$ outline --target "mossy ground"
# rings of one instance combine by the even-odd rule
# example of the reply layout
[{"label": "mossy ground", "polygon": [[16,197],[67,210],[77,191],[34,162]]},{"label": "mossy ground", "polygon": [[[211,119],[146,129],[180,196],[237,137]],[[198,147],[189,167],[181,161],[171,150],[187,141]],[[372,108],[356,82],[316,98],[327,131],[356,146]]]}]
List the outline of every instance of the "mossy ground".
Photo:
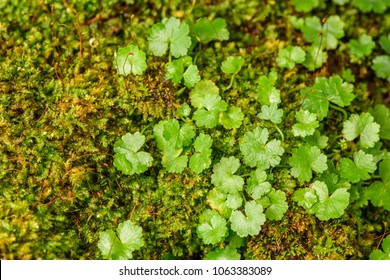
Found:
[{"label": "mossy ground", "polygon": [[[296,13],[288,1],[193,1],[134,1],[65,0],[61,1],[3,1],[0,5],[0,185],[1,189],[0,259],[102,259],[97,246],[99,232],[116,227],[118,223],[130,219],[144,230],[145,247],[133,254],[137,259],[201,259],[212,248],[203,244],[195,233],[199,215],[207,207],[206,196],[211,187],[209,171],[199,176],[189,171],[179,174],[168,174],[157,164],[141,175],[125,176],[113,168],[113,144],[123,134],[143,130],[146,137],[152,138],[152,124],[172,116],[179,104],[188,100],[188,92],[175,96],[180,87],[165,80],[164,59],[148,56],[148,70],[144,76],[119,77],[113,65],[114,52],[131,41],[146,51],[147,29],[164,17],[175,16],[187,21],[194,21],[203,17],[221,17],[227,19],[230,41],[196,46],[192,53],[204,79],[211,79],[222,88],[229,84],[230,76],[219,74],[221,63],[227,55],[238,54],[244,56],[247,64],[235,79],[234,89],[220,92],[228,103],[241,107],[247,115],[242,124],[250,129],[254,121],[252,113],[259,111],[254,85],[257,78],[275,66],[278,47],[303,43],[303,38],[289,23],[287,16]],[[378,244],[381,235],[389,229],[389,215],[385,210],[369,206],[362,208],[351,206],[343,217],[329,222],[321,222],[288,199],[290,207],[282,221],[266,223],[258,236],[248,238],[246,247],[241,249],[242,257],[249,259],[365,259]],[[356,113],[382,102],[388,92],[388,83],[376,77],[366,62],[356,63],[349,62],[346,50],[330,51],[326,75],[340,74],[343,68],[351,68],[356,78],[355,87],[356,100],[348,110]],[[370,16],[349,5],[339,6],[327,2],[309,14],[321,17],[338,14],[346,24],[346,38],[355,37],[362,28],[373,37],[390,29],[389,15]],[[283,78],[281,107],[286,111],[283,125],[287,128],[294,119],[295,109],[299,103],[299,89],[312,84],[316,76],[324,74],[325,69],[312,73],[303,68],[279,72]],[[240,134],[237,130],[227,131],[215,129],[208,132],[215,140],[216,161],[225,154],[238,154],[237,140]],[[276,170],[274,175],[283,178],[285,184],[279,187],[290,192],[295,183],[286,170]],[[341,116],[335,112],[324,125],[335,133],[341,128],[333,126]],[[158,158],[157,147],[150,143],[147,150]],[[338,145],[330,142],[329,152]],[[285,140],[287,146],[291,139],[289,135]]]}]

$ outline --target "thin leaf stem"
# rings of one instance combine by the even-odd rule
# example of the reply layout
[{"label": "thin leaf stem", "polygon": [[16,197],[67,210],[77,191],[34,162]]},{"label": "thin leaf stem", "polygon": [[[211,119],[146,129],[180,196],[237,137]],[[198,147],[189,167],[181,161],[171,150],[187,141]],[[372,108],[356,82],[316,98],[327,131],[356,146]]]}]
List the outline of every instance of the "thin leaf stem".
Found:
[{"label": "thin leaf stem", "polygon": [[340,112],[343,113],[343,117],[344,121],[347,120],[348,116],[347,112],[343,109],[330,103],[329,104],[329,105],[331,108]]},{"label": "thin leaf stem", "polygon": [[274,123],[273,122],[274,126],[281,136],[281,140],[283,144],[284,141],[284,134],[283,133],[278,126]]}]

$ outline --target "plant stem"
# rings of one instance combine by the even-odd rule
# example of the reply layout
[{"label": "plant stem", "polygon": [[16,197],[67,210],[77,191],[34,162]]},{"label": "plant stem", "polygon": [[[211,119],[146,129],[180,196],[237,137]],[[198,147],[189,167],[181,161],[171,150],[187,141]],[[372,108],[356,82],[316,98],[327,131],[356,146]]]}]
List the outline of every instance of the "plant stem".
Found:
[{"label": "plant stem", "polygon": [[348,116],[346,111],[343,109],[330,103],[329,104],[329,105],[331,108],[340,112],[343,113],[343,117],[344,121],[347,120]]},{"label": "plant stem", "polygon": [[283,144],[284,141],[284,134],[283,133],[275,123],[273,123],[276,129],[279,133],[281,136],[281,140]]},{"label": "plant stem", "polygon": [[233,74],[231,78],[230,83],[230,84],[224,89],[227,90],[232,87],[232,86],[234,82],[235,74]]}]

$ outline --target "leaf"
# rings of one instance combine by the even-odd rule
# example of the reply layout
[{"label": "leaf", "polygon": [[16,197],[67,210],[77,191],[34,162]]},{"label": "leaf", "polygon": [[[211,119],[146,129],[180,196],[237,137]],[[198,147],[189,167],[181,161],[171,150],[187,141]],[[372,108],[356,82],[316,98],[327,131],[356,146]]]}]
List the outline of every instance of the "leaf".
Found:
[{"label": "leaf", "polygon": [[304,19],[305,23],[299,28],[303,34],[304,38],[307,42],[313,43],[313,45],[318,46],[324,49],[326,48],[332,50],[337,48],[338,43],[338,39],[341,39],[344,35],[344,23],[339,16],[330,16],[323,25],[319,18],[315,16],[307,17]]},{"label": "leaf", "polygon": [[377,181],[370,185],[367,190],[367,196],[373,205],[377,207],[383,207],[390,212],[390,159],[384,159],[379,165],[379,174],[383,181]]},{"label": "leaf", "polygon": [[225,101],[221,100],[220,96],[218,95],[214,99],[210,98],[210,99],[206,101],[209,103],[205,104],[207,109],[199,109],[194,113],[193,118],[196,122],[197,126],[202,127],[200,126],[204,126],[207,128],[212,128],[216,126],[221,120],[221,112],[222,112],[226,111],[227,107],[227,105]]},{"label": "leaf", "polygon": [[320,68],[327,60],[327,53],[319,47],[314,45],[310,46],[307,52],[305,57],[305,61],[303,62],[303,66],[305,66],[308,70],[313,71],[316,69]]},{"label": "leaf", "polygon": [[237,249],[229,245],[224,248],[217,248],[213,251],[209,252],[205,257],[205,260],[240,260],[241,256],[240,255],[237,251]]},{"label": "leaf", "polygon": [[373,62],[372,68],[375,72],[376,76],[378,76],[379,78],[388,79],[386,80],[390,81],[390,56],[386,55],[380,55],[382,56],[377,56],[373,59],[372,64]]},{"label": "leaf", "polygon": [[260,169],[255,169],[257,170],[250,172],[250,177],[247,182],[247,186],[246,189],[250,196],[255,200],[260,199],[260,198],[271,190],[271,184],[265,180],[268,178],[266,172]]},{"label": "leaf", "polygon": [[207,19],[201,19],[196,22],[191,29],[191,33],[195,35],[198,40],[202,43],[206,44],[213,40],[218,40],[220,41],[229,39],[229,32],[226,27],[226,21],[221,18],[217,18],[211,21]]},{"label": "leaf", "polygon": [[319,181],[315,181],[312,186],[316,192],[319,200],[316,212],[316,217],[322,221],[326,221],[330,219],[335,219],[341,217],[344,213],[345,209],[349,206],[349,194],[346,188],[340,188],[335,191],[330,197],[328,193],[328,188],[326,184]]},{"label": "leaf", "polygon": [[161,163],[166,170],[171,173],[179,173],[183,171],[185,167],[186,169],[188,159],[186,155],[182,155],[183,149],[184,148],[179,148],[167,147],[162,151],[163,155],[162,158]]},{"label": "leaf", "polygon": [[299,122],[292,126],[292,130],[295,137],[299,137],[297,136],[303,137],[313,135],[315,130],[319,125],[319,123],[315,114],[313,114],[306,110],[305,110],[300,109],[295,115],[296,119]]},{"label": "leaf", "polygon": [[219,122],[227,129],[239,128],[241,126],[244,115],[239,107],[232,106],[230,107],[229,107],[227,111],[223,110],[223,108],[220,112],[219,117]]},{"label": "leaf", "polygon": [[273,72],[270,72],[268,77],[264,75],[260,76],[258,80],[257,79],[258,87],[258,98],[259,102],[263,105],[279,104],[281,102],[280,95],[280,91],[274,87],[277,78],[277,74],[275,71],[271,71]]},{"label": "leaf", "polygon": [[189,163],[189,167],[196,173],[198,174],[210,166],[211,162],[211,158],[210,158],[212,150],[210,148],[212,144],[212,138],[208,135],[202,133],[195,139],[194,146],[196,152],[198,152],[191,156]]},{"label": "leaf", "polygon": [[379,134],[380,126],[374,122],[374,118],[368,113],[363,113],[360,115],[352,114],[348,120],[343,123],[343,128],[342,132],[345,139],[349,141],[353,141],[355,139],[359,137],[359,144],[362,148],[366,148],[373,147],[378,140],[379,142]]},{"label": "leaf", "polygon": [[241,207],[243,200],[240,194],[237,192],[238,193],[230,194],[232,193],[227,194],[226,201],[226,206],[233,210],[235,210]]},{"label": "leaf", "polygon": [[307,136],[303,139],[311,146],[316,146],[320,149],[324,149],[327,146],[328,138],[327,136],[321,135],[319,131],[317,130],[315,130],[314,134],[309,136]]},{"label": "leaf", "polygon": [[99,238],[98,247],[102,254],[104,259],[121,260],[127,260],[132,258],[132,253],[140,248],[144,245],[144,241],[142,237],[142,228],[132,223],[132,222],[128,220],[119,224],[117,230],[117,236],[113,230],[107,230],[99,234]]},{"label": "leaf", "polygon": [[190,115],[191,111],[191,109],[189,105],[185,102],[180,105],[180,106],[176,111],[176,113],[178,116],[187,117]]},{"label": "leaf", "polygon": [[390,140],[390,110],[383,104],[377,104],[374,108],[370,110],[370,114],[374,117],[374,121],[380,125],[380,128],[379,137],[386,140]]},{"label": "leaf", "polygon": [[271,205],[266,208],[265,214],[268,220],[272,221],[273,220],[281,220],[288,208],[288,205],[286,201],[286,196],[284,192],[280,190],[271,189],[267,194],[270,204]]},{"label": "leaf", "polygon": [[245,204],[245,216],[241,211],[237,210],[233,211],[230,217],[231,229],[236,232],[239,237],[245,237],[249,235],[254,236],[258,234],[261,230],[261,226],[265,223],[266,219],[262,206],[258,204],[254,201],[250,201]]},{"label": "leaf", "polygon": [[205,107],[210,108],[210,106],[212,106],[222,98],[219,95],[219,89],[212,81],[206,80],[200,80],[191,91],[190,94],[190,98],[192,106],[196,108],[203,108]]},{"label": "leaf", "polygon": [[355,56],[360,59],[371,54],[373,49],[375,48],[375,44],[371,36],[364,34],[363,34],[359,36],[358,40],[354,39],[351,39],[348,44],[350,51],[351,55]]},{"label": "leaf", "polygon": [[278,66],[282,68],[284,68],[293,69],[297,63],[303,63],[305,60],[306,53],[305,52],[301,47],[295,46],[288,46],[287,48],[279,50],[277,59],[276,60]]},{"label": "leaf", "polygon": [[310,214],[314,214],[316,209],[313,209],[313,207],[318,201],[318,197],[315,190],[311,188],[301,188],[294,192],[293,199],[293,201],[297,202],[299,206],[303,207]]},{"label": "leaf", "polygon": [[328,168],[326,163],[327,159],[326,155],[323,154],[317,147],[313,146],[312,147],[305,145],[298,148],[292,150],[292,155],[289,159],[289,163],[292,167],[291,171],[291,175],[299,179],[297,180],[301,183],[308,181],[312,178],[312,171],[318,173],[322,173]]},{"label": "leaf", "polygon": [[239,56],[228,56],[222,63],[221,69],[224,73],[231,74],[235,74],[239,72],[241,68],[244,63],[245,62],[243,57]]},{"label": "leaf", "polygon": [[201,238],[204,244],[215,244],[223,241],[227,233],[226,220],[219,215],[217,211],[207,209],[199,216],[199,224],[197,228],[197,234],[199,238]]},{"label": "leaf", "polygon": [[172,17],[168,19],[166,18],[162,20],[163,21],[152,26],[150,34],[148,38],[149,44],[149,50],[156,56],[163,56],[167,52],[168,48],[171,55],[176,58],[187,55],[188,48],[191,46],[191,38],[188,36],[189,32],[189,26],[185,23],[181,23],[179,19]]},{"label": "leaf", "polygon": [[140,50],[136,45],[131,44],[123,48],[119,48],[118,52],[115,55],[114,63],[120,75],[124,75],[126,76],[130,74],[141,75],[143,74],[147,67],[146,60],[146,56],[144,52]]},{"label": "leaf", "polygon": [[319,0],[304,0],[306,1],[298,0],[293,0],[292,3],[294,7],[297,12],[309,12],[313,9],[319,6]]},{"label": "leaf", "polygon": [[361,180],[367,180],[372,177],[368,174],[376,171],[376,165],[371,154],[367,154],[361,150],[353,154],[354,161],[347,158],[342,158],[339,165],[340,173],[341,177],[344,178],[353,183],[357,183]]},{"label": "leaf", "polygon": [[228,218],[230,217],[232,210],[232,209],[227,206],[226,203],[227,198],[227,194],[218,190],[217,188],[213,188],[208,194],[207,197],[207,201],[211,208],[219,212],[223,217]]},{"label": "leaf", "polygon": [[385,35],[380,36],[379,41],[379,43],[383,50],[389,55],[390,55],[390,32],[387,36]]},{"label": "leaf", "polygon": [[179,122],[175,119],[168,119],[170,120],[161,121],[156,125],[155,125],[153,129],[158,148],[163,151],[165,150],[180,149],[185,146],[187,146],[192,143],[192,139],[195,135],[194,129],[190,124],[184,123],[181,128]]},{"label": "leaf", "polygon": [[188,66],[188,67],[184,73],[183,76],[184,81],[184,85],[188,88],[190,88],[194,87],[195,84],[200,81],[199,71],[197,66],[192,64]]},{"label": "leaf", "polygon": [[244,161],[248,166],[253,167],[257,166],[263,170],[265,170],[272,166],[275,166],[279,164],[281,159],[280,156],[284,153],[284,149],[281,146],[281,141],[273,139],[267,143],[269,135],[267,128],[256,127],[253,131],[249,131],[245,133],[243,138],[240,142],[240,150],[244,157]]},{"label": "leaf", "polygon": [[261,107],[261,111],[257,116],[258,118],[266,120],[269,120],[276,124],[280,124],[282,120],[283,112],[283,110],[278,108],[277,104],[273,103],[269,106],[268,105],[264,105]]},{"label": "leaf", "polygon": [[382,242],[382,250],[376,249],[369,255],[370,260],[390,260],[390,235],[388,235]]},{"label": "leaf", "polygon": [[140,174],[146,171],[152,164],[153,158],[149,153],[145,152],[139,152],[139,150],[145,142],[145,137],[138,132],[134,134],[128,133],[121,137],[121,139],[115,142],[114,147],[114,166],[125,174],[130,175],[136,174]]},{"label": "leaf", "polygon": [[302,109],[307,110],[317,115],[319,121],[328,115],[329,103],[330,102],[334,103],[342,107],[350,105],[355,96],[352,92],[353,90],[353,85],[349,83],[343,81],[340,77],[336,75],[331,77],[328,79],[324,77],[317,77],[314,86],[303,91],[303,93],[306,97],[302,104]]},{"label": "leaf", "polygon": [[323,182],[319,181],[315,181],[309,188],[300,189],[295,192],[293,196],[293,200],[297,202],[301,206],[307,210],[309,214],[315,214],[318,219],[324,221],[341,217],[344,213],[349,204],[349,194],[346,188],[340,188],[335,191],[330,197],[329,192],[327,185]]},{"label": "leaf", "polygon": [[211,177],[211,183],[217,187],[219,191],[226,193],[235,193],[241,191],[244,184],[244,180],[239,176],[234,174],[240,166],[239,160],[234,157],[228,157],[230,158],[223,157],[220,162],[214,165],[213,169],[213,173]]},{"label": "leaf", "polygon": [[362,12],[367,13],[372,11],[376,13],[381,14],[385,12],[388,6],[389,8],[390,4],[390,1],[388,0],[352,0],[352,5],[359,8]]}]

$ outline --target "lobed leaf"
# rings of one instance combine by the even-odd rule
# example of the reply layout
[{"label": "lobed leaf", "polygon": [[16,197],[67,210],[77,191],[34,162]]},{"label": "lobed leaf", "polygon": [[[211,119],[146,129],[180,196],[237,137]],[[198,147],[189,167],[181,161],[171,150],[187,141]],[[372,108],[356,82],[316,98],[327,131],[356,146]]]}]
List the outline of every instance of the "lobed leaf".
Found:
[{"label": "lobed leaf", "polygon": [[292,166],[291,171],[291,175],[298,179],[299,183],[303,183],[311,180],[312,176],[312,171],[318,173],[322,173],[328,168],[326,163],[327,159],[326,155],[324,155],[318,147],[304,145],[298,148],[292,150],[292,155],[289,159],[289,164]]},{"label": "lobed leaf", "polygon": [[342,132],[345,139],[349,141],[353,141],[355,139],[359,137],[359,144],[362,148],[366,148],[373,147],[378,140],[379,142],[379,134],[380,126],[374,122],[374,118],[368,113],[362,113],[362,115],[352,114],[348,120],[343,123],[343,128]]},{"label": "lobed leaf", "polygon": [[246,132],[240,142],[240,150],[243,155],[245,164],[251,167],[255,167],[256,166],[264,170],[269,168],[269,167],[278,165],[281,159],[280,156],[284,153],[284,149],[281,145],[281,140],[274,140],[268,141],[269,134],[267,129],[265,128],[256,127],[254,130]]},{"label": "lobed leaf", "polygon": [[235,193],[241,191],[244,184],[244,180],[239,176],[233,174],[237,171],[241,164],[240,164],[239,160],[234,157],[228,157],[230,158],[223,157],[220,162],[214,165],[213,169],[213,173],[211,177],[211,183],[215,185],[221,192],[228,193]]},{"label": "lobed leaf", "polygon": [[254,236],[258,234],[261,230],[261,226],[265,223],[266,219],[262,206],[258,204],[254,201],[250,201],[245,204],[245,216],[240,210],[234,210],[231,215],[229,219],[231,223],[231,229],[236,232],[239,237],[245,237],[249,235]]},{"label": "lobed leaf", "polygon": [[143,74],[147,67],[146,60],[146,56],[144,52],[140,50],[136,45],[131,44],[123,48],[119,48],[118,52],[115,55],[114,63],[117,70],[120,75],[124,75],[126,76],[130,74],[141,75]]}]

